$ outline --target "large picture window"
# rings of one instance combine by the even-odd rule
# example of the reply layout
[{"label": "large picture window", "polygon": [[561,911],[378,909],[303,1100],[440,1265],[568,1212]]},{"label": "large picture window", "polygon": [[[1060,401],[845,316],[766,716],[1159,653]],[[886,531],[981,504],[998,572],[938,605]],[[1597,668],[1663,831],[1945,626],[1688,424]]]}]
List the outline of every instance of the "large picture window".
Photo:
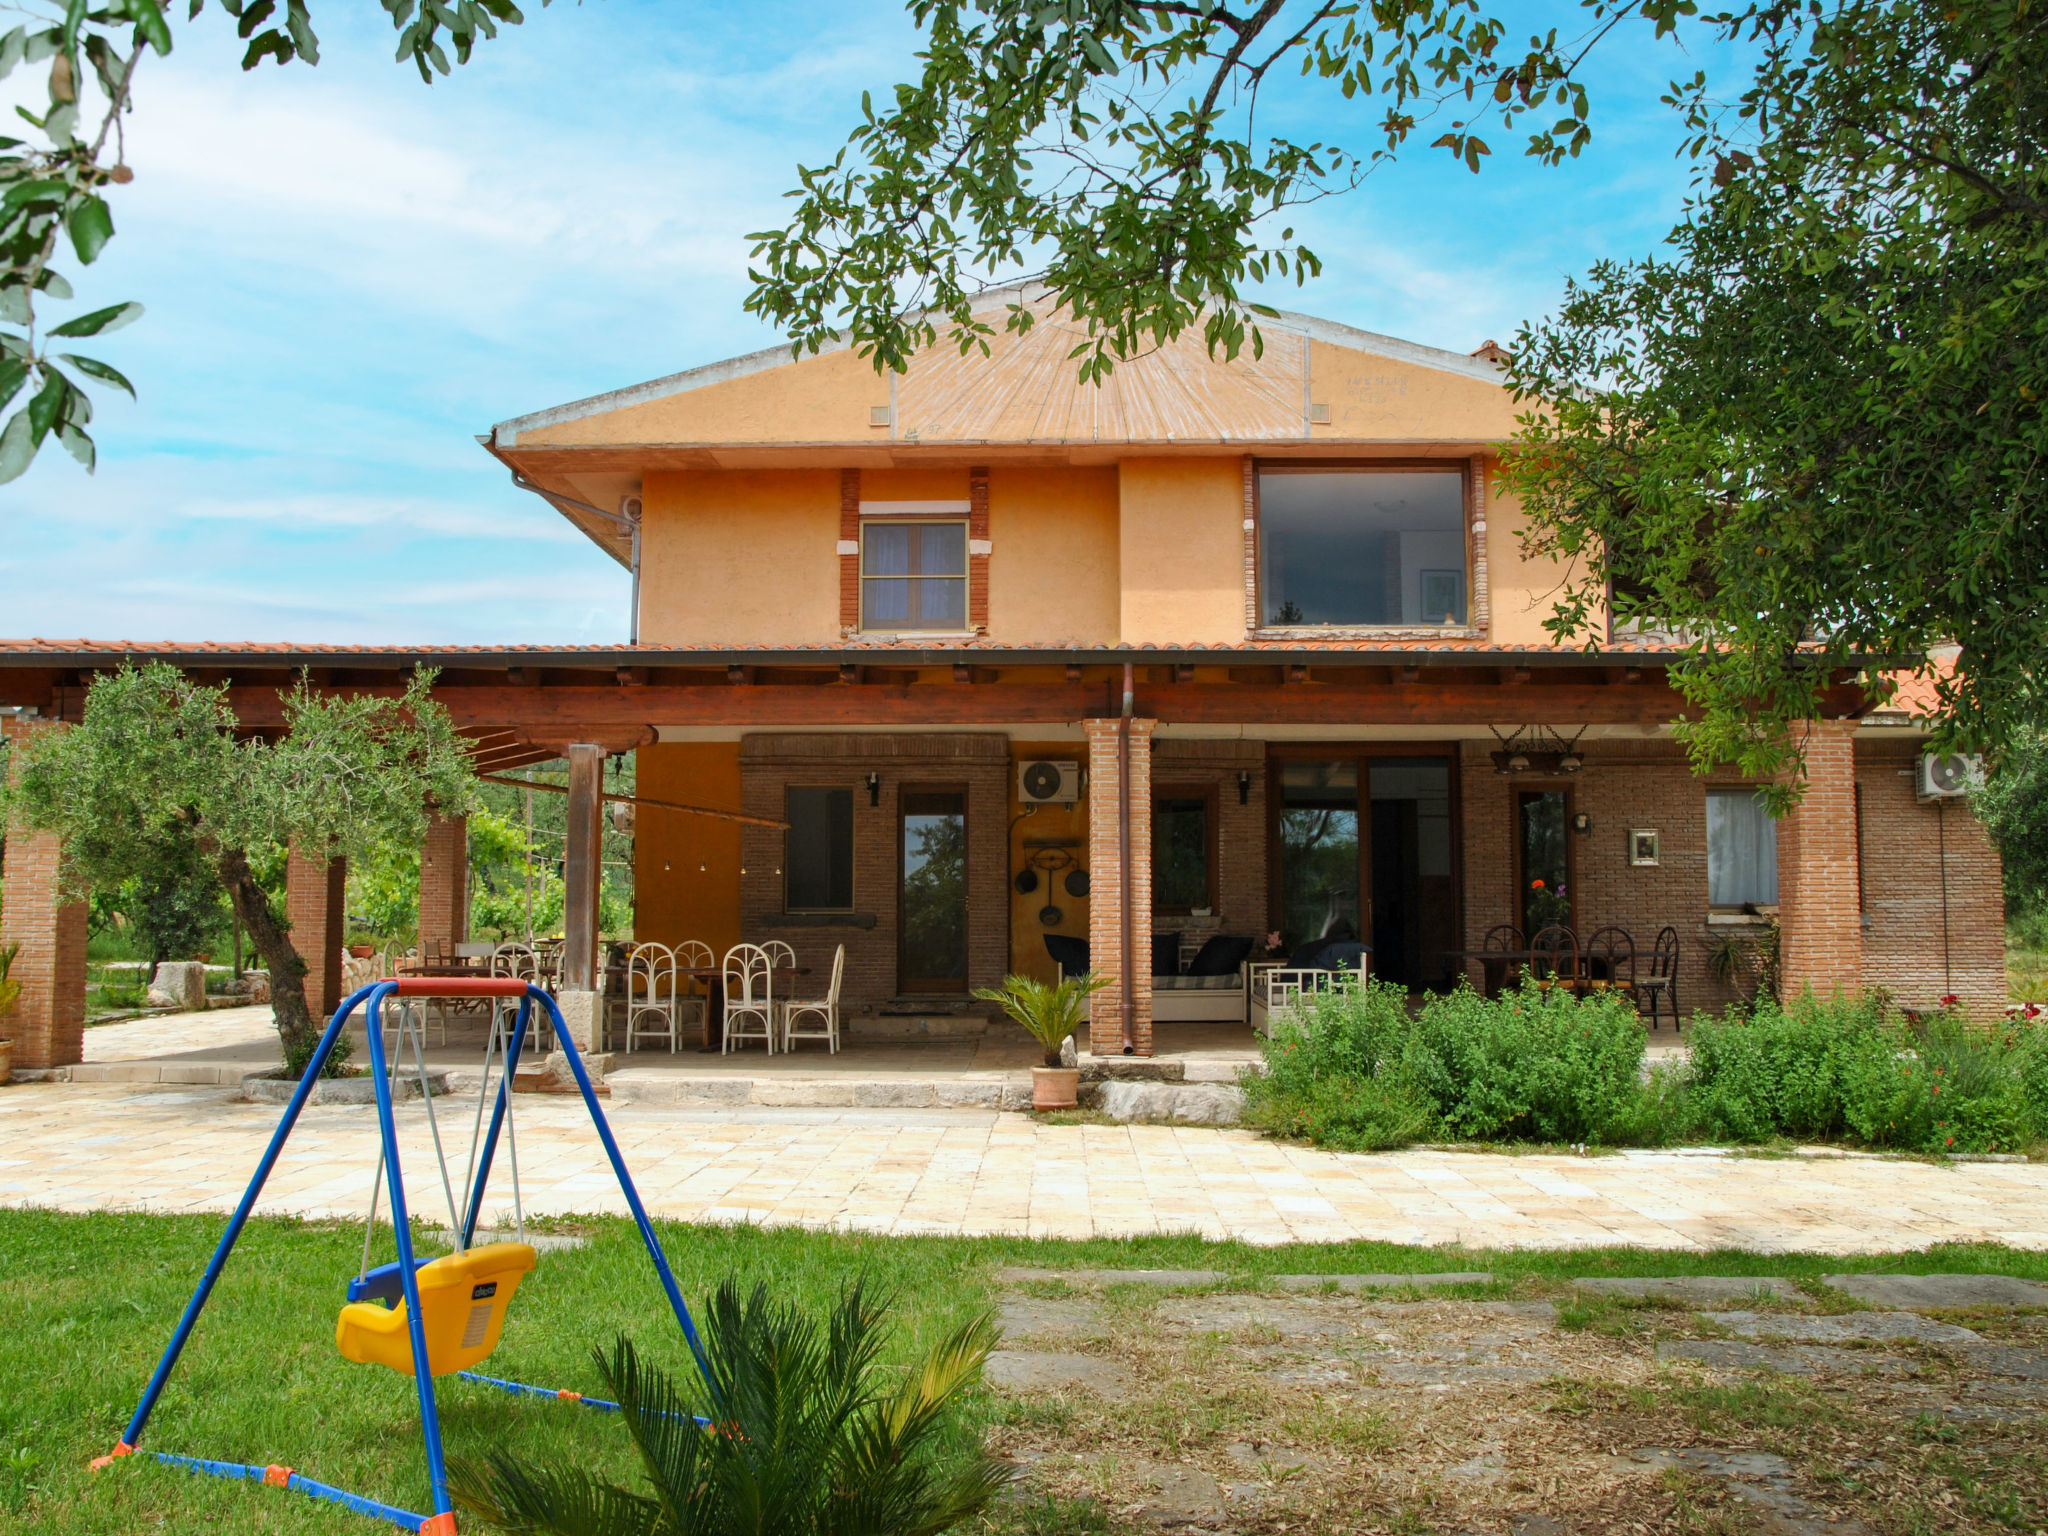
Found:
[{"label": "large picture window", "polygon": [[922,521],[918,522],[866,522],[861,526],[861,625],[864,630],[963,632],[967,627],[967,526],[964,522]]},{"label": "large picture window", "polygon": [[1709,907],[1727,909],[1776,905],[1778,898],[1776,825],[1753,790],[1745,789],[1713,789],[1706,792]]},{"label": "large picture window", "polygon": [[1261,622],[1273,627],[1465,625],[1467,617],[1465,478],[1463,469],[1308,469],[1274,466],[1258,472]]},{"label": "large picture window", "polygon": [[851,788],[791,787],[785,790],[785,814],[789,825],[785,837],[785,912],[845,912],[853,909],[853,792]]}]

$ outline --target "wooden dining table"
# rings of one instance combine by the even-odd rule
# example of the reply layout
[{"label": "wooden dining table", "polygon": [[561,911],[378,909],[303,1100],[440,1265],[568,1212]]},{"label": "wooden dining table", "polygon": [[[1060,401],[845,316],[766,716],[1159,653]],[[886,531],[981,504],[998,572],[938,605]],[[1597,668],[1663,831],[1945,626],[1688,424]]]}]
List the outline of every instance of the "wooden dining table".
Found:
[{"label": "wooden dining table", "polygon": [[[1482,968],[1482,992],[1489,997],[1497,996],[1504,987],[1510,967],[1517,966],[1527,970],[1538,957],[1553,962],[1570,951],[1520,949],[1481,949],[1443,951],[1444,958],[1459,961],[1478,961]],[[1582,953],[1579,960],[1583,979],[1603,979],[1607,963],[1603,957],[1589,957]]]}]

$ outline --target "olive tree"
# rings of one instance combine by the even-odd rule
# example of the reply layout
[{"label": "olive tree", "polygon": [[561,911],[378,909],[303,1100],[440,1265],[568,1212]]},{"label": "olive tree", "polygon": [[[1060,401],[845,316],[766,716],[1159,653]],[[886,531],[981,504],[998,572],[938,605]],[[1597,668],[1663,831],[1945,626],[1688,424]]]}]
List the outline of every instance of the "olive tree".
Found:
[{"label": "olive tree", "polygon": [[416,672],[401,696],[324,697],[302,679],[284,697],[285,730],[277,735],[239,729],[225,687],[197,684],[171,665],[152,663],[103,675],[90,687],[80,722],[68,729],[39,732],[22,742],[6,810],[24,825],[62,838],[64,885],[77,896],[146,874],[181,854],[203,859],[216,871],[248,936],[270,970],[275,1022],[289,1064],[303,1064],[320,1034],[305,993],[306,960],[252,870],[252,861],[282,845],[314,859],[361,856],[383,845],[420,843],[432,815],[467,813],[475,789],[464,742],[431,694],[432,673]]}]

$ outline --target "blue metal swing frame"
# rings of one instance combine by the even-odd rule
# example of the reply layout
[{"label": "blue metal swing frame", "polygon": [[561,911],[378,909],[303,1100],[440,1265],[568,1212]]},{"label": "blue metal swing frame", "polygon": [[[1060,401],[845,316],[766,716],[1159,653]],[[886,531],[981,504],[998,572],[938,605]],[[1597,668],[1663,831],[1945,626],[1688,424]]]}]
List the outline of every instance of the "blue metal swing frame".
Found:
[{"label": "blue metal swing frame", "polygon": [[[267,1180],[351,1014],[363,1004],[388,1192],[398,1252],[397,1274],[408,1315],[408,1327],[431,1492],[432,1513],[419,1514],[320,1483],[282,1466],[268,1467],[154,1452],[157,1461],[222,1478],[265,1482],[343,1505],[409,1530],[440,1536],[455,1530],[432,1375],[426,1351],[413,1245],[405,1197],[382,1029],[383,1004],[392,996],[519,999],[519,1007],[462,1227],[462,1247],[468,1247],[474,1235],[533,1007],[537,1003],[547,1011],[580,1093],[675,1316],[707,1385],[715,1386],[705,1349],[598,1099],[586,1067],[553,998],[530,983],[513,978],[447,980],[409,977],[381,980],[348,995],[333,1014],[114,1452],[93,1462],[96,1469],[132,1453]],[[463,1373],[464,1377],[537,1395],[575,1399],[575,1395]]]}]

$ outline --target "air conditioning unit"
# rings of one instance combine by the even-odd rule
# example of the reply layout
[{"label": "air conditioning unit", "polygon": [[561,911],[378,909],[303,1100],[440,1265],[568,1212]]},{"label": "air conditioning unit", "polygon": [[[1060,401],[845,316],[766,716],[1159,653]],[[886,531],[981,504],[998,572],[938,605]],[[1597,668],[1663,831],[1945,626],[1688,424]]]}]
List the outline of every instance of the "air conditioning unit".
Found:
[{"label": "air conditioning unit", "polygon": [[1971,755],[1926,753],[1918,759],[1916,778],[1916,796],[1923,801],[1962,798],[1981,785],[1983,776],[1981,759]]},{"label": "air conditioning unit", "polygon": [[1071,804],[1081,799],[1082,788],[1081,768],[1079,762],[1039,760],[1021,763],[1019,767],[1019,798],[1025,805],[1064,803]]}]

